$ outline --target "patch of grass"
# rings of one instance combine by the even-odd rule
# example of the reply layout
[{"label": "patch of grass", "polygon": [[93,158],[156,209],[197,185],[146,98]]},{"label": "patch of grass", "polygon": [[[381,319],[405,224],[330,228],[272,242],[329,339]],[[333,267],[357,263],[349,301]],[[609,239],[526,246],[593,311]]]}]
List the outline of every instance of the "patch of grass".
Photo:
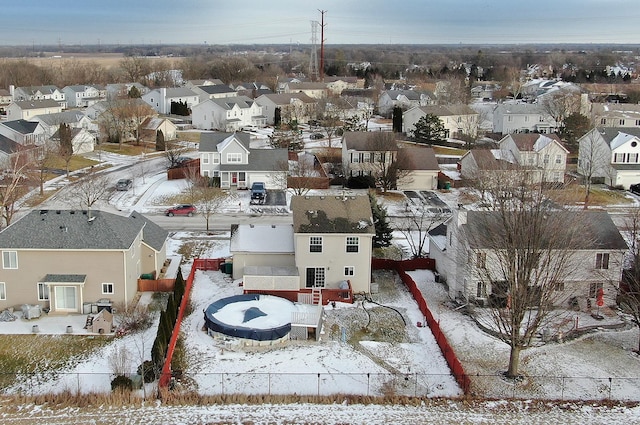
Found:
[{"label": "patch of grass", "polygon": [[112,341],[112,337],[106,336],[42,335],[0,335],[0,378],[0,388],[12,385],[19,374],[30,374],[45,373],[49,375],[57,371],[78,363]]},{"label": "patch of grass", "polygon": [[[622,204],[627,204],[633,201],[625,196],[625,191],[596,187],[591,189],[589,200],[589,206],[600,206]],[[584,204],[585,196],[585,186],[574,184],[562,189],[554,190],[550,190],[548,194],[555,202],[566,205],[580,205]]]},{"label": "patch of grass", "polygon": [[96,151],[100,150],[102,151],[124,155],[128,155],[135,156],[139,155],[143,153],[148,153],[155,152],[155,144],[152,145],[148,143],[141,143],[139,146],[134,144],[128,143],[123,143],[122,145],[115,143],[102,143],[96,147]]},{"label": "patch of grass", "polygon": [[447,155],[460,155],[460,156],[464,155],[467,151],[466,149],[461,149],[442,146],[433,146],[433,148],[436,154]]},{"label": "patch of grass", "polygon": [[200,132],[186,131],[177,131],[176,134],[177,139],[184,141],[193,142],[199,143],[200,139]]}]

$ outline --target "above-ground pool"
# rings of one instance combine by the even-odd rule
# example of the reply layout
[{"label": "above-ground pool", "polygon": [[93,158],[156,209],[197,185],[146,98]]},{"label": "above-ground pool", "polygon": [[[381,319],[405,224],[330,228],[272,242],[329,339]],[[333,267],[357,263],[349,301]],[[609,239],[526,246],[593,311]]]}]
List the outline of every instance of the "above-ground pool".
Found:
[{"label": "above-ground pool", "polygon": [[259,341],[274,341],[287,337],[291,330],[291,320],[292,312],[297,310],[295,304],[288,300],[280,297],[256,294],[248,294],[244,295],[236,295],[218,300],[208,306],[204,313],[205,324],[209,334],[218,333],[241,339]]}]

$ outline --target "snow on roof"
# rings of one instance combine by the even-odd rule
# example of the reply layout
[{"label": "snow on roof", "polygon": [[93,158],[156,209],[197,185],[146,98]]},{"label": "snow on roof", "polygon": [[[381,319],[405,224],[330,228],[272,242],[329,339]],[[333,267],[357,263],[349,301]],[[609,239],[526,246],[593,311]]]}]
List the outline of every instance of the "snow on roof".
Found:
[{"label": "snow on roof", "polygon": [[248,225],[239,225],[231,237],[230,248],[231,252],[251,252],[274,253],[294,253],[294,247],[293,226],[290,224],[268,225],[258,225],[250,224]]}]

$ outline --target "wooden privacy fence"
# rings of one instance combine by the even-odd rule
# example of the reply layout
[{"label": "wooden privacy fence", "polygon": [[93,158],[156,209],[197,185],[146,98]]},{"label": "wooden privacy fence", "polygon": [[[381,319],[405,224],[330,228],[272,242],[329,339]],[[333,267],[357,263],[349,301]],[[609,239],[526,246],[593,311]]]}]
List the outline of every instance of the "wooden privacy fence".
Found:
[{"label": "wooden privacy fence", "polygon": [[420,258],[404,261],[400,261],[377,259],[373,259],[372,266],[375,269],[390,269],[395,270],[416,301],[421,312],[425,318],[428,325],[453,375],[465,394],[470,390],[470,380],[463,367],[441,329],[438,322],[434,318],[422,294],[413,280],[405,271],[409,270],[424,269],[435,270],[435,260],[428,258]]}]

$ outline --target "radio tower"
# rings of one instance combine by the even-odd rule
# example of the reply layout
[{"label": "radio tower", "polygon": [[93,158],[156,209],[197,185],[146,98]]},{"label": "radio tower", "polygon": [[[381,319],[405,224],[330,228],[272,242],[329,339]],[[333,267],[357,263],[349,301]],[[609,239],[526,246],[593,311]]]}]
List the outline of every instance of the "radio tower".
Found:
[{"label": "radio tower", "polygon": [[321,39],[320,62],[320,81],[324,81],[324,41],[325,43],[324,34],[324,28],[326,24],[324,22],[324,15],[326,12],[326,10],[318,10],[321,14]]},{"label": "radio tower", "polygon": [[318,69],[317,46],[317,29],[319,24],[318,21],[311,21],[312,32],[311,41],[311,52],[309,68],[309,75],[312,81],[318,81]]}]

